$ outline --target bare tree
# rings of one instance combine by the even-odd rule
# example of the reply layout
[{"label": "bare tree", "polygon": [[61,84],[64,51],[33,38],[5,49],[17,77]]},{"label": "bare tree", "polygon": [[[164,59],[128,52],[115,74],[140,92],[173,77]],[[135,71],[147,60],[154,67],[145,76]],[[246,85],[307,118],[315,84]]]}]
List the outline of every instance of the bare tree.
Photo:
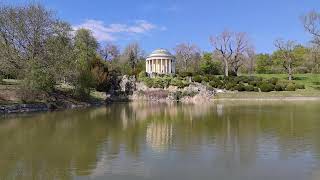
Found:
[{"label": "bare tree", "polygon": [[215,50],[221,56],[224,66],[224,75],[227,76],[229,75],[229,63],[234,52],[232,46],[232,33],[228,31],[223,31],[220,35],[216,36],[212,36],[210,39],[211,43]]},{"label": "bare tree", "polygon": [[316,11],[312,11],[302,17],[302,21],[305,29],[313,36],[313,38],[312,42],[318,45],[320,45],[320,13],[317,13]]},{"label": "bare tree", "polygon": [[220,35],[211,37],[210,40],[215,52],[218,52],[224,64],[224,70],[225,76],[228,76],[230,71],[229,67],[231,67],[231,72],[235,75],[237,75],[239,68],[243,65],[246,54],[251,47],[249,39],[246,33],[241,32],[237,33],[231,32],[224,30]]},{"label": "bare tree", "polygon": [[139,44],[137,43],[131,43],[127,45],[123,53],[122,58],[124,62],[128,62],[133,70],[135,70],[139,60],[140,60],[143,55],[143,53],[141,49]]},{"label": "bare tree", "polygon": [[247,70],[248,70],[248,74],[251,75],[253,74],[255,70],[255,66],[256,56],[255,51],[253,47],[247,49],[247,53],[246,53],[248,57],[246,58],[246,62],[245,62]]},{"label": "bare tree", "polygon": [[295,61],[297,60],[294,54],[294,48],[298,45],[296,45],[295,41],[289,41],[291,40],[286,41],[282,39],[279,39],[274,42],[275,46],[278,50],[278,55],[281,61],[281,63],[284,69],[287,71],[288,75],[288,79],[291,80],[293,79],[293,69]]},{"label": "bare tree", "polygon": [[320,47],[316,45],[314,45],[310,47],[310,51],[307,55],[307,63],[310,68],[312,71],[313,72],[319,73],[320,71]]},{"label": "bare tree", "polygon": [[105,47],[100,51],[102,51],[101,54],[105,61],[106,60],[111,61],[119,58],[120,54],[120,51],[118,46],[114,44],[110,43],[107,43]]},{"label": "bare tree", "polygon": [[176,46],[174,50],[175,50],[177,61],[177,68],[183,71],[194,70],[195,67],[197,67],[201,57],[200,54],[200,50],[196,45],[187,43],[181,43]]}]

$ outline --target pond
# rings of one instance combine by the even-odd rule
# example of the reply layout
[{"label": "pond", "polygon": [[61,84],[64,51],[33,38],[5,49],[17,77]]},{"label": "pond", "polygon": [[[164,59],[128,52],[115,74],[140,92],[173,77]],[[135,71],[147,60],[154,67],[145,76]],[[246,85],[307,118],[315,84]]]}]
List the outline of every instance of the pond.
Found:
[{"label": "pond", "polygon": [[177,180],[212,179],[240,180],[257,179],[269,180],[278,179],[285,180],[320,179],[320,101],[221,101],[214,104],[183,105],[179,104],[133,103],[115,104],[101,108],[81,110],[71,110],[60,112],[53,112],[0,117],[0,179],[140,179],[173,179]]}]

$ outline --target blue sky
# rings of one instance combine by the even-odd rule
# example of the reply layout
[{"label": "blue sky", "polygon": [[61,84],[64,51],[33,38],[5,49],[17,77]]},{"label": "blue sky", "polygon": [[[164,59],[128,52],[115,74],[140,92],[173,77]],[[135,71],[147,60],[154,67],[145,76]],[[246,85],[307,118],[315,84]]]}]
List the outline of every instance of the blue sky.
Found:
[{"label": "blue sky", "polygon": [[[275,49],[273,43],[275,39],[280,38],[295,40],[300,43],[305,44],[310,40],[310,36],[304,31],[302,24],[299,17],[311,10],[315,10],[320,12],[320,0],[160,0],[79,0],[75,1],[59,0],[39,0],[38,2],[55,11],[60,18],[67,21],[72,24],[74,28],[85,27],[90,28],[94,33],[97,38],[103,44],[107,41],[111,41],[123,47],[126,44],[133,41],[139,42],[144,50],[148,53],[154,49],[159,48],[165,48],[171,50],[179,43],[185,42],[197,44],[203,51],[211,51],[209,40],[210,35],[216,35],[226,29],[239,32],[247,32],[251,39],[255,47],[257,52],[271,52]],[[22,4],[31,1],[23,0],[1,0],[11,4]]]}]

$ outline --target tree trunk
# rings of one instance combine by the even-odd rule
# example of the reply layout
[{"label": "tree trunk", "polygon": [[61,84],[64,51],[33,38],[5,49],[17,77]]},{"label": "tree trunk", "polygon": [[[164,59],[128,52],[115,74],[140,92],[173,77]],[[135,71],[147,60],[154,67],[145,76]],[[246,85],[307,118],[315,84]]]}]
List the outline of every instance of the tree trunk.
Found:
[{"label": "tree trunk", "polygon": [[225,72],[224,73],[227,78],[229,74],[228,70],[229,71],[228,65],[228,61],[224,60],[224,70]]},{"label": "tree trunk", "polygon": [[290,63],[288,66],[288,71],[289,81],[293,80],[292,79],[292,69]]}]

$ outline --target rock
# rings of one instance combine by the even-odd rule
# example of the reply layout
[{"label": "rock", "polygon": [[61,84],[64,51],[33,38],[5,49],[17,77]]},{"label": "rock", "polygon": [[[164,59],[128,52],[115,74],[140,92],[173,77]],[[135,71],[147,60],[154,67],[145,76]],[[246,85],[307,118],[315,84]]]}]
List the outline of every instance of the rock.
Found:
[{"label": "rock", "polygon": [[120,84],[120,88],[122,92],[131,92],[135,90],[136,90],[136,78],[133,76],[124,75],[121,80]]},{"label": "rock", "polygon": [[145,91],[149,89],[145,84],[141,82],[137,82],[135,86],[136,86],[136,91]]}]

